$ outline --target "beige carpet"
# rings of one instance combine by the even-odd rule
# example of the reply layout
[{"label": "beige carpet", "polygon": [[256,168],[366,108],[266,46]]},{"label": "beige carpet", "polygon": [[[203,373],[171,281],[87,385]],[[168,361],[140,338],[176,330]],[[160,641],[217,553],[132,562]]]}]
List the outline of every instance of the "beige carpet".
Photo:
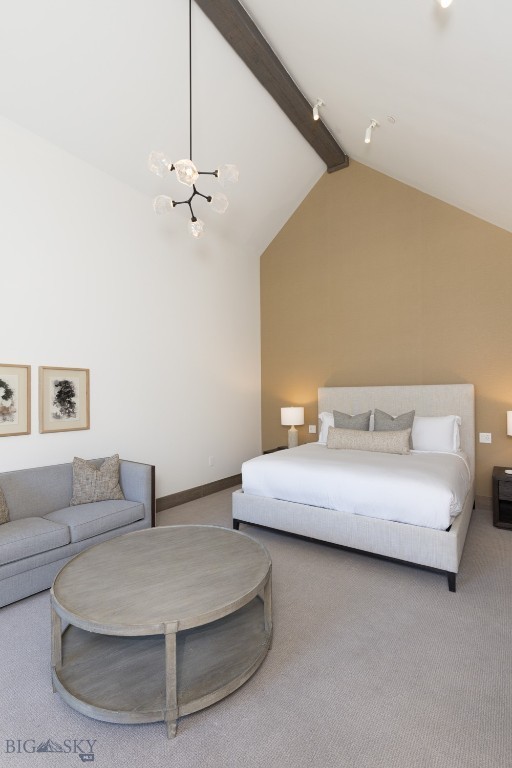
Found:
[{"label": "beige carpet", "polygon": [[[0,610],[1,684],[0,765],[30,768],[81,765],[77,754],[31,754],[6,751],[8,746],[79,739],[93,739],[96,766],[175,766],[181,768],[270,767],[311,768],[510,768],[512,761],[512,532],[494,529],[489,511],[476,511],[473,515],[455,594],[449,592],[443,576],[243,525],[240,529],[265,543],[273,559],[274,642],[264,664],[248,683],[228,698],[179,722],[177,739],[167,740],[163,724],[124,726],[98,722],[77,714],[52,693],[49,676],[50,630],[48,593],[43,593]],[[158,514],[158,524],[203,523],[230,525],[230,490]]]}]

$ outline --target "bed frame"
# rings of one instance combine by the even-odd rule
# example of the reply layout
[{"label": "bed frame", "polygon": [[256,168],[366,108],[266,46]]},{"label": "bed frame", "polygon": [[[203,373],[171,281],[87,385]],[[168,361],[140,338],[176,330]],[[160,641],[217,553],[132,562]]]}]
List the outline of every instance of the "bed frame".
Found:
[{"label": "bed frame", "polygon": [[462,511],[447,531],[442,531],[275,499],[247,494],[240,490],[234,492],[232,510],[234,528],[238,529],[241,522],[263,526],[397,561],[426,568],[447,574],[450,592],[456,591],[456,578],[474,503],[475,449],[474,389],[470,383],[449,385],[387,386],[383,387],[331,387],[318,389],[318,412],[337,410],[352,414],[360,413],[375,408],[397,415],[414,409],[419,416],[460,415],[462,422],[460,430],[461,448],[468,456],[471,472],[471,486]]}]

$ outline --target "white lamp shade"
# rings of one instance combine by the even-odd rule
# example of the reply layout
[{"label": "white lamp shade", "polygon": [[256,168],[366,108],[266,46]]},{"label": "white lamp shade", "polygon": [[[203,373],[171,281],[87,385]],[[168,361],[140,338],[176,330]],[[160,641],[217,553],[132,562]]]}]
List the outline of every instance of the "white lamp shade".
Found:
[{"label": "white lamp shade", "polygon": [[281,410],[281,424],[285,426],[295,426],[304,424],[304,407],[282,407]]},{"label": "white lamp shade", "polygon": [[512,411],[507,411],[507,434],[508,436],[512,436]]}]

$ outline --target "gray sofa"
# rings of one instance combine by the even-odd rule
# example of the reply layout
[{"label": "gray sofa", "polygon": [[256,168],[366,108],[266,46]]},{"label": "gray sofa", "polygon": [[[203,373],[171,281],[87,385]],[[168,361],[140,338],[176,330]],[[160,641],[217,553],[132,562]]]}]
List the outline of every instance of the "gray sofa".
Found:
[{"label": "gray sofa", "polygon": [[[10,521],[0,525],[0,607],[50,587],[57,573],[69,558],[91,545],[125,533],[155,525],[155,469],[152,465],[120,460],[120,484],[126,500],[112,500],[69,506],[72,495],[72,463],[0,473],[0,484],[8,506]],[[104,459],[98,459],[91,462],[99,467]]]}]

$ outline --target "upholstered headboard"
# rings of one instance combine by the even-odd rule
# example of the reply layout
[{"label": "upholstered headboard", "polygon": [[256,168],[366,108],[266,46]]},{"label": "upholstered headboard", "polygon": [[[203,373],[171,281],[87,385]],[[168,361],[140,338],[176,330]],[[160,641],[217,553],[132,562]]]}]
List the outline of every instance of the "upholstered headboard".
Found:
[{"label": "upholstered headboard", "polygon": [[462,421],[460,429],[461,449],[468,455],[473,479],[475,472],[475,428],[474,405],[474,387],[470,384],[448,384],[438,385],[386,386],[362,387],[327,387],[318,389],[318,407],[319,413],[336,409],[352,415],[377,408],[394,416],[414,409],[418,416],[431,416],[454,415],[460,416]]}]

